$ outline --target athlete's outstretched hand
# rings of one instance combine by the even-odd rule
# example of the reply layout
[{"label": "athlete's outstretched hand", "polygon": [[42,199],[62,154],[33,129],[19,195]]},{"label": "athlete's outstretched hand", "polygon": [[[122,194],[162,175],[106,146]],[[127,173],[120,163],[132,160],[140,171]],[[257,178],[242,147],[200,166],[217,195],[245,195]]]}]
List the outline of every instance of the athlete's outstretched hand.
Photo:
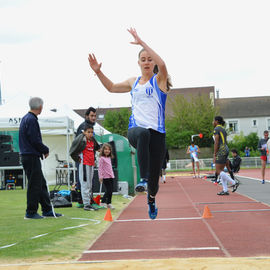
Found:
[{"label": "athlete's outstretched hand", "polygon": [[142,41],[139,37],[135,29],[133,28],[129,28],[131,29],[127,29],[130,34],[134,37],[134,41],[129,43],[132,43],[130,44],[142,45]]},{"label": "athlete's outstretched hand", "polygon": [[94,54],[89,54],[89,57],[88,58],[90,66],[95,73],[98,74],[100,71],[102,63],[98,63]]}]

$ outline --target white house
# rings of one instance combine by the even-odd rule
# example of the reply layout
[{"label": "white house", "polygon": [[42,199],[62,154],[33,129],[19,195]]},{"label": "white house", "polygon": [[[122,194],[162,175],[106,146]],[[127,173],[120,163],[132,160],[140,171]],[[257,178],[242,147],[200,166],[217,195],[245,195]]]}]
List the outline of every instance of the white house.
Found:
[{"label": "white house", "polygon": [[235,134],[240,134],[241,131],[246,136],[252,132],[256,132],[259,137],[262,137],[265,130],[270,130],[270,96],[263,96],[259,97],[251,97],[231,98],[215,99],[215,106],[219,107],[220,111],[220,115],[223,117],[226,122],[227,126],[232,131],[228,139],[232,139]]}]

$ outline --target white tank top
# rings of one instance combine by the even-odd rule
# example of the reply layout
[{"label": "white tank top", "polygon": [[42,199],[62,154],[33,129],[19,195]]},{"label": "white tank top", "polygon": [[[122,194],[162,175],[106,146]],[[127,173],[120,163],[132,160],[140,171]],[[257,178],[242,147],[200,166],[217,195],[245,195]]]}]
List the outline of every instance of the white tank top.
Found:
[{"label": "white tank top", "polygon": [[129,120],[129,129],[135,127],[141,127],[149,129],[153,129],[161,133],[165,133],[165,106],[167,95],[158,88],[156,77],[156,73],[149,81],[142,85],[138,83],[141,77],[138,77],[135,82],[130,93],[131,93],[132,113]]}]

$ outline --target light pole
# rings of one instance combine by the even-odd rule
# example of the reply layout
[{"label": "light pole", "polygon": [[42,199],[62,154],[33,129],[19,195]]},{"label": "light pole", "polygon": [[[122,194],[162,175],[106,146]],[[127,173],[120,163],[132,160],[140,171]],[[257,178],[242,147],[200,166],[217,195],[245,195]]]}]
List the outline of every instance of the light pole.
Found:
[{"label": "light pole", "polygon": [[193,143],[193,138],[198,136],[201,140],[203,137],[203,135],[204,134],[201,133],[197,134],[191,135],[191,140]]}]

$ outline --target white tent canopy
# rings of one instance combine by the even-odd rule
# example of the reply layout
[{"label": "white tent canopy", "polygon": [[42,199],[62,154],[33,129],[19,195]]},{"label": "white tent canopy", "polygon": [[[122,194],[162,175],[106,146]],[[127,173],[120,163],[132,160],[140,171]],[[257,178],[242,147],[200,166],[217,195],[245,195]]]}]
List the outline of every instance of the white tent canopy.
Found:
[{"label": "white tent canopy", "polygon": [[[73,129],[77,130],[78,126],[85,120],[80,115],[75,112],[67,105],[60,106],[60,107],[55,109],[55,112],[50,110],[45,101],[44,106],[42,113],[38,117],[41,130],[43,134],[62,134],[66,134],[66,129]],[[20,121],[23,116],[29,111],[29,107],[28,103],[31,96],[24,94],[19,94],[12,100],[10,102],[0,106],[0,129],[11,130],[15,130],[19,128]],[[97,122],[94,127],[94,130],[97,135],[101,135],[110,134],[110,132],[101,126]],[[52,131],[46,131],[46,129],[50,130]]]},{"label": "white tent canopy", "polygon": [[[50,154],[46,160],[43,164],[45,168],[44,174],[49,183],[55,183],[56,175],[56,168],[58,164],[55,154],[57,154],[60,159],[64,160],[69,161],[69,151],[70,143],[74,134],[74,124],[73,120],[66,115],[57,112],[53,112],[47,109],[45,101],[43,112],[38,117],[44,144],[48,146],[50,150]],[[9,102],[5,104],[0,106],[0,131],[15,131],[19,129],[20,122],[22,117],[29,111],[29,107],[28,103],[30,98],[30,96],[23,94],[21,94]]]},{"label": "white tent canopy", "polygon": [[[66,104],[56,109],[57,112],[61,114],[66,115],[74,121],[74,126],[76,130],[79,126],[84,120],[84,118],[82,117],[73,110],[67,105]],[[95,134],[100,135],[98,136],[103,135],[109,134],[112,132],[110,132],[103,127],[97,123],[94,126],[94,130]]]},{"label": "white tent canopy", "polygon": [[[57,153],[59,160],[65,160],[69,164],[70,159],[69,156],[69,150],[74,134],[78,127],[84,120],[81,116],[74,112],[68,105],[64,105],[58,108],[54,111],[49,110],[45,100],[44,103],[44,107],[42,112],[38,117],[39,124],[41,129],[42,137],[44,144],[48,146],[50,150],[49,156],[44,162],[44,174],[49,183],[55,183],[56,175],[56,168],[58,164],[56,157]],[[18,130],[21,119],[29,110],[29,102],[30,96],[26,94],[21,93],[7,103],[0,106],[0,131],[7,131]],[[97,123],[94,125],[94,132],[98,135],[103,135],[111,133]]]},{"label": "white tent canopy", "polygon": [[[17,130],[19,127],[21,118],[29,111],[29,107],[28,103],[30,98],[31,97],[24,94],[19,94],[16,98],[5,104],[0,106],[0,130]],[[47,129],[54,130],[55,128],[57,134],[60,134],[59,129],[65,134],[67,129],[74,129],[74,123],[72,119],[66,115],[58,112],[53,112],[48,109],[47,110],[46,103],[42,112],[40,116],[38,116],[40,127],[42,131]],[[51,131],[52,135],[54,133]]]}]

